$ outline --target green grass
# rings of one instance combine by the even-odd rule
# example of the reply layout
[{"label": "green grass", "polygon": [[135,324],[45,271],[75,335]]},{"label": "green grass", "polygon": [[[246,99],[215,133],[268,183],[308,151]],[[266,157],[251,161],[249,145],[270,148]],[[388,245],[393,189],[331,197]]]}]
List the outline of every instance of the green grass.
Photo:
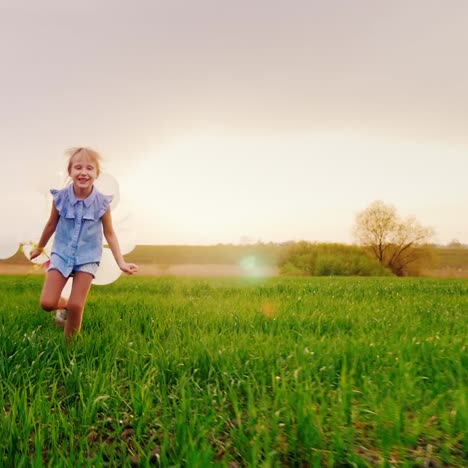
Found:
[{"label": "green grass", "polygon": [[268,280],[160,278],[123,278],[110,286],[93,287],[86,310],[82,335],[66,348],[61,331],[53,326],[51,317],[37,306],[42,277],[0,276],[0,466],[121,466],[125,465],[200,466],[466,466],[467,388],[467,352],[468,280],[373,278],[277,278]]}]

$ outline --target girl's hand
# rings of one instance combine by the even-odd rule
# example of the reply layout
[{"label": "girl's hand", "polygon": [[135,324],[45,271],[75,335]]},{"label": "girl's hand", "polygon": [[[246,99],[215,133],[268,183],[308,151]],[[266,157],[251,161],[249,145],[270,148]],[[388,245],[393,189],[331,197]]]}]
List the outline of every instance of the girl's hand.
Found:
[{"label": "girl's hand", "polygon": [[131,275],[137,272],[138,272],[138,267],[137,265],[132,263],[127,263],[125,262],[119,265],[119,266],[122,271],[127,274]]},{"label": "girl's hand", "polygon": [[38,248],[34,248],[30,253],[30,260],[32,260],[36,258],[42,254],[43,250],[44,249]]}]

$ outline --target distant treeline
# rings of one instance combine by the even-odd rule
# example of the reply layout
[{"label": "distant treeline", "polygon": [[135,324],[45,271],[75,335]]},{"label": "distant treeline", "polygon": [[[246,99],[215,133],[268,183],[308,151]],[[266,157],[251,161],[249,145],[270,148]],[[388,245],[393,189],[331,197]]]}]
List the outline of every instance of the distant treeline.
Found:
[{"label": "distant treeline", "polygon": [[281,258],[288,249],[288,245],[272,244],[264,244],[259,243],[250,245],[243,245],[223,244],[203,246],[197,245],[139,245],[129,254],[125,257],[130,261],[139,264],[157,264],[168,265],[191,264],[237,264],[249,257],[255,256],[257,265],[272,266],[277,265]]},{"label": "distant treeline", "polygon": [[[139,245],[127,256],[128,260],[142,263],[197,264],[223,264],[236,263],[245,256],[256,255],[263,258],[270,264],[277,264],[280,259],[295,242],[281,244],[277,243],[260,243],[245,245],[226,244],[206,245]],[[444,265],[468,265],[468,248],[461,247],[455,248],[440,246],[433,246],[439,262]],[[321,243],[325,245],[347,246],[345,244],[337,244]]]},{"label": "distant treeline", "polygon": [[333,243],[313,243],[302,241],[290,246],[281,259],[279,263],[280,271],[283,275],[299,276],[303,275],[314,276],[388,276],[393,275],[391,271],[380,264],[376,258],[370,257],[363,248],[356,246]]},{"label": "distant treeline", "polygon": [[[317,275],[340,274],[358,274],[369,275],[382,274],[381,270],[375,266],[374,262],[368,263],[359,247],[342,244],[316,243],[306,243],[313,247],[307,252],[301,252],[301,243],[290,242],[285,244],[269,243],[260,243],[245,245],[223,244],[202,246],[196,245],[138,245],[130,254],[126,255],[127,260],[144,265],[178,265],[193,264],[204,265],[213,264],[218,265],[237,264],[254,256],[256,266],[279,266],[282,274],[302,274]],[[431,246],[434,253],[434,260],[430,270],[422,273],[434,276],[451,276],[459,274],[463,276],[468,275],[468,248],[463,246],[453,247]],[[30,264],[20,249],[15,256],[9,259],[0,260],[0,264],[16,264],[23,265]]]},{"label": "distant treeline", "polygon": [[[320,259],[306,271],[300,266],[296,268],[289,258],[300,243],[289,242],[284,244],[270,243],[259,243],[248,245],[223,244],[203,246],[187,245],[139,245],[126,257],[130,261],[141,264],[173,265],[194,264],[206,265],[211,264],[237,264],[250,257],[255,257],[256,266],[279,266],[283,274],[305,274],[338,274],[342,266],[349,274],[382,275],[382,271],[372,260],[369,264],[365,259],[359,247],[344,244],[312,243],[316,249],[315,260]],[[425,276],[468,276],[468,248],[463,246],[457,247],[431,246],[433,253],[433,265],[428,269],[420,273]],[[355,268],[362,272],[357,274]]]}]

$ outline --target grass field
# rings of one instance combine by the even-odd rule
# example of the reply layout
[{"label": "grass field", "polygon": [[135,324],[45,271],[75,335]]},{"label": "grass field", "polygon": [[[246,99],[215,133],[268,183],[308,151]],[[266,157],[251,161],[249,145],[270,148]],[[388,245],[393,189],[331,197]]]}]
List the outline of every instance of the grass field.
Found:
[{"label": "grass field", "polygon": [[94,287],[88,303],[81,337],[65,348],[61,330],[54,328],[52,318],[37,306],[42,277],[34,276],[0,276],[0,466],[145,466],[149,465],[198,467],[217,466],[466,466],[467,390],[467,352],[468,279],[335,278],[277,278],[265,280],[126,277],[109,286]]}]

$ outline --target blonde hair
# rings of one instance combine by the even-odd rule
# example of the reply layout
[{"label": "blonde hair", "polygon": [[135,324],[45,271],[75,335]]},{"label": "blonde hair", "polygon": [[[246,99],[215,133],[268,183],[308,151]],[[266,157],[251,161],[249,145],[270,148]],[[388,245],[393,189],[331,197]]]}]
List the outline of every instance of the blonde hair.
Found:
[{"label": "blonde hair", "polygon": [[100,154],[96,151],[90,148],[86,147],[75,147],[68,149],[65,153],[68,158],[68,162],[67,171],[69,175],[70,173],[71,167],[75,156],[82,155],[89,159],[96,167],[97,174],[99,177],[101,170],[101,164],[102,158]]}]

